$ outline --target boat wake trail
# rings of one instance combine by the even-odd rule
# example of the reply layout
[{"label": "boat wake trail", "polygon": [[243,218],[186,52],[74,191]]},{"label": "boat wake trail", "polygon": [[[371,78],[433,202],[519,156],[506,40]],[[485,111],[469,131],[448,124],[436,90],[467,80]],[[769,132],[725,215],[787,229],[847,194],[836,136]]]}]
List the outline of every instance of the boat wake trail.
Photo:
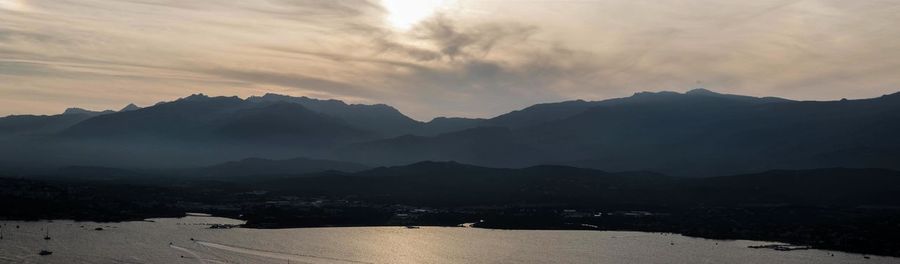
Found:
[{"label": "boat wake trail", "polygon": [[248,248],[203,241],[194,241],[197,243],[207,247],[243,254],[277,259],[310,263],[334,263],[338,264],[355,263],[373,264],[372,262],[368,262],[345,259],[310,255],[285,253],[281,252],[268,251]]},{"label": "boat wake trail", "polygon": [[218,261],[219,260],[206,259],[202,258],[191,250],[181,247],[173,245],[170,245],[171,248],[190,254],[193,258],[198,260],[200,264],[210,263],[214,263],[227,264],[226,262]]}]

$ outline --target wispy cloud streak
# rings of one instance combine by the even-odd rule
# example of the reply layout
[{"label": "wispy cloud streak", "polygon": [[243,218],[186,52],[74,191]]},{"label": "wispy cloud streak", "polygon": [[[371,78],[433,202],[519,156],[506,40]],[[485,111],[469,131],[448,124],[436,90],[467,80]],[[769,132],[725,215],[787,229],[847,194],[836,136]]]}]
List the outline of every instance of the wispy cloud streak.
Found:
[{"label": "wispy cloud streak", "polygon": [[658,1],[628,0],[584,1],[513,1],[457,0],[406,30],[390,27],[389,13],[378,0],[262,0],[228,1],[200,0],[183,1],[165,0],[9,0],[0,5],[0,114],[53,113],[73,105],[95,108],[118,108],[130,102],[146,104],[194,93],[247,96],[269,92],[337,98],[355,102],[386,102],[417,118],[426,119],[439,115],[490,116],[534,103],[578,98],[595,99],[623,96],[642,90],[687,90],[700,83],[715,90],[755,95],[772,95],[803,99],[860,98],[900,91],[900,27],[900,1],[766,0],[741,2],[709,0]]}]

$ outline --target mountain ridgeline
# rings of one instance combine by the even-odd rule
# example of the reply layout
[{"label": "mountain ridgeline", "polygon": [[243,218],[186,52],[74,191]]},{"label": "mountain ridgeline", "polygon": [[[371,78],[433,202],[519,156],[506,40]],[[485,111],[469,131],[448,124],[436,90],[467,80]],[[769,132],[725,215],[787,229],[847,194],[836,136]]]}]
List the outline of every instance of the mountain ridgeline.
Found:
[{"label": "mountain ridgeline", "polygon": [[900,113],[900,93],[870,99],[830,101],[795,101],[779,98],[730,95],[698,89],[686,93],[664,92],[642,92],[629,97],[598,101],[571,101],[536,105],[488,119],[436,118],[429,122],[416,121],[387,105],[347,104],[337,100],[326,100],[270,94],[247,98],[195,95],[142,108],[131,105],[119,111],[94,112],[74,109],[52,116],[11,116],[0,118],[0,164],[14,164],[18,167],[94,166],[149,168],[198,167],[251,158],[284,160],[298,157],[357,165],[354,170],[370,167],[409,164],[422,161],[452,161],[488,167],[519,168],[541,165],[563,165],[612,171],[652,171],[670,175],[695,177],[749,173],[777,169],[801,169],[843,167],[900,169]]}]

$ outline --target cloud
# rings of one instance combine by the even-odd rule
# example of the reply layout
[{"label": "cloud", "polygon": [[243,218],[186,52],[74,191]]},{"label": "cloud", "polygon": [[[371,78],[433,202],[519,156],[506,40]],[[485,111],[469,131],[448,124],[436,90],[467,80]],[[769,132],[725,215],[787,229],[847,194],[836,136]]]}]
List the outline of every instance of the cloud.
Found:
[{"label": "cloud", "polygon": [[97,109],[118,108],[130,102],[149,104],[194,93],[247,96],[269,92],[328,97],[363,103],[387,103],[416,118],[425,119],[440,115],[491,116],[535,103],[573,99],[600,99],[623,96],[642,90],[688,90],[699,84],[718,91],[806,99],[859,98],[894,92],[900,83],[900,52],[899,3],[894,1],[784,0],[744,1],[689,0],[673,2],[623,0],[544,2],[458,0],[408,29],[394,28],[387,23],[390,13],[376,0],[256,0],[234,1],[202,0],[183,1],[165,0],[28,0],[26,9],[0,9],[0,93],[6,102],[18,100],[29,104],[1,104],[0,114],[27,113],[54,113],[73,105]]},{"label": "cloud", "polygon": [[462,56],[468,57],[485,56],[498,44],[521,44],[527,42],[528,38],[537,31],[537,27],[510,23],[493,23],[477,24],[468,28],[461,28],[458,22],[443,15],[439,15],[420,24],[413,32],[414,38],[432,43],[441,54],[452,59]]}]

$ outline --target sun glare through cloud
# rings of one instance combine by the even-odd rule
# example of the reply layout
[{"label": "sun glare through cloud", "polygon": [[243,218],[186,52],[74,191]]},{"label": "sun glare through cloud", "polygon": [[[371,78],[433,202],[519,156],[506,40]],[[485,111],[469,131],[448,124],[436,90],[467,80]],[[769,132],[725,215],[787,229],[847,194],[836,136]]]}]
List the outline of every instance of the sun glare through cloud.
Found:
[{"label": "sun glare through cloud", "polygon": [[26,5],[23,0],[0,0],[0,10],[26,11]]},{"label": "sun glare through cloud", "polygon": [[450,5],[450,0],[385,0],[381,2],[388,13],[387,20],[393,27],[401,30],[405,30],[410,28],[421,21],[433,15],[442,9]]}]

